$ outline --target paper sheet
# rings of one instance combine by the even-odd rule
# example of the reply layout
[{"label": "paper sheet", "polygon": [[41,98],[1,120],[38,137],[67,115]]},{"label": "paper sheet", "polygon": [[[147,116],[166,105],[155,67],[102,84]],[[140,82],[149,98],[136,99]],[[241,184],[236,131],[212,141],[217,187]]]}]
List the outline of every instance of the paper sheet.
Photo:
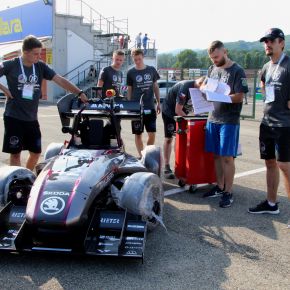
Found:
[{"label": "paper sheet", "polygon": [[192,102],[192,105],[194,110],[194,114],[199,114],[203,113],[212,112],[214,109],[213,103],[209,102],[202,97],[202,92],[198,89],[194,88],[191,88],[189,89]]},{"label": "paper sheet", "polygon": [[223,102],[228,103],[232,103],[231,97],[227,95],[217,93],[208,91],[204,91],[206,94],[207,100],[210,101]]}]

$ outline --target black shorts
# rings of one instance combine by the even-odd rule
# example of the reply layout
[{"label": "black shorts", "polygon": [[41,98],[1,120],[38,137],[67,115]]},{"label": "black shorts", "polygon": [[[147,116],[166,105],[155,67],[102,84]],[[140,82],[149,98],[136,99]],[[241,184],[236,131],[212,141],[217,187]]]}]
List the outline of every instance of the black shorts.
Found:
[{"label": "black shorts", "polygon": [[3,147],[2,151],[8,153],[16,154],[21,152],[23,150],[28,150],[34,153],[41,153],[41,134],[39,125],[38,121],[24,121],[13,118],[12,117],[4,116],[4,126],[5,130],[4,134]]},{"label": "black shorts", "polygon": [[259,138],[260,144],[260,153],[261,159],[269,160],[270,159],[276,159],[282,162],[290,162],[290,127],[271,127],[261,124],[260,127],[260,134]]},{"label": "black shorts", "polygon": [[162,112],[162,117],[164,125],[164,130],[165,138],[173,138],[171,137],[175,136],[176,130],[176,123],[174,119],[169,117],[163,113]]},{"label": "black shorts", "polygon": [[131,122],[132,128],[132,134],[141,135],[144,131],[144,125],[147,132],[156,132],[156,117],[157,119],[156,111],[152,109],[150,114],[143,114],[143,125],[142,127],[141,121],[133,121]]}]

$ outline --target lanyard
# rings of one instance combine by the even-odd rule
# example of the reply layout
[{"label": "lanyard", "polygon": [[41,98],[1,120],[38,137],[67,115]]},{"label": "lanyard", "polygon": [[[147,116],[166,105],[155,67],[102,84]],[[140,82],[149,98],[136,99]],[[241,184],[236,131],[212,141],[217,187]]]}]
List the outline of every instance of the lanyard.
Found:
[{"label": "lanyard", "polygon": [[271,62],[270,65],[268,72],[267,70],[266,79],[266,85],[269,82],[271,77],[275,75],[277,71],[285,56],[285,55],[283,52],[279,60],[275,69],[275,70],[270,73],[271,69],[273,65]]},{"label": "lanyard", "polygon": [[[23,58],[19,57],[19,60],[21,68],[22,73],[25,83],[27,83],[27,76],[25,74],[23,64],[22,59]],[[35,67],[33,63],[33,76],[35,76]]]}]

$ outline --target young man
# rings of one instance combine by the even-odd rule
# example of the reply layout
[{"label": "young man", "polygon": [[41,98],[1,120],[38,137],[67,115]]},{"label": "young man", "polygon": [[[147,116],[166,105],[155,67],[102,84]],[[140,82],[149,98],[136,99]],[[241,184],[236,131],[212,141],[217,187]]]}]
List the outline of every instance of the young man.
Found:
[{"label": "young man", "polygon": [[[156,110],[158,115],[160,112],[160,94],[158,85],[156,81],[160,78],[155,68],[144,64],[144,54],[142,50],[138,48],[132,50],[131,55],[134,61],[135,67],[131,68],[127,73],[127,81],[128,91],[127,95],[128,99],[140,101],[142,95],[144,107],[143,125],[145,126],[148,136],[147,145],[152,145],[155,143],[156,121]],[[141,128],[141,125],[139,121],[132,121],[132,133],[135,134],[135,142],[138,153],[141,159],[141,152],[143,149],[142,133],[144,128]],[[155,101],[154,94],[157,101],[157,107],[155,110]]]},{"label": "young man", "polygon": [[214,157],[217,180],[217,185],[210,191],[204,194],[204,197],[213,197],[222,196],[220,203],[220,207],[230,207],[233,201],[232,189],[235,171],[234,159],[237,155],[238,144],[239,140],[240,116],[244,94],[248,92],[248,88],[244,70],[237,64],[228,58],[226,49],[221,41],[214,41],[208,49],[208,53],[213,65],[209,68],[208,77],[216,79],[229,85],[231,90],[230,95],[232,103],[214,102],[214,111],[209,115],[206,130],[206,152],[214,152]]},{"label": "young man", "polygon": [[108,89],[114,89],[116,92],[116,96],[119,96],[120,92],[120,89],[122,85],[123,78],[123,74],[121,70],[121,68],[124,62],[125,56],[125,52],[121,50],[117,50],[113,52],[112,63],[111,65],[102,69],[99,75],[97,86],[103,88],[102,92],[102,96],[105,97],[105,94]]},{"label": "young man", "polygon": [[255,207],[249,209],[249,213],[258,214],[266,213],[271,214],[279,214],[279,209],[277,203],[277,191],[279,183],[279,167],[282,173],[288,197],[290,198],[290,60],[288,56],[283,53],[285,46],[285,39],[283,31],[278,28],[271,28],[266,33],[259,41],[263,42],[266,55],[270,57],[270,61],[264,65],[261,75],[261,87],[265,97],[264,114],[260,127],[260,134],[259,138],[260,144],[260,151],[261,159],[264,159],[267,171],[266,173],[267,187],[267,199]]},{"label": "young man", "polygon": [[166,97],[162,103],[162,117],[164,125],[164,131],[165,137],[163,147],[164,161],[165,165],[164,172],[164,177],[168,179],[173,179],[174,175],[170,167],[170,158],[172,150],[172,145],[173,137],[175,133],[176,129],[176,122],[173,116],[184,116],[188,114],[192,109],[191,99],[189,91],[189,88],[199,88],[203,82],[205,78],[203,77],[197,80],[187,81],[181,81],[175,84],[169,91]]},{"label": "young man", "polygon": [[18,57],[0,64],[0,77],[5,75],[7,80],[8,88],[1,86],[0,89],[7,95],[4,113],[4,129],[5,127],[3,146],[3,152],[10,153],[10,165],[21,166],[21,150],[29,150],[29,156],[25,166],[29,169],[33,170],[38,161],[41,151],[41,134],[37,116],[39,100],[41,96],[42,83],[42,79],[51,80],[66,90],[79,96],[83,102],[87,101],[86,95],[76,86],[57,74],[44,63],[40,59],[42,47],[42,43],[35,36],[27,36],[23,41],[21,57]]}]

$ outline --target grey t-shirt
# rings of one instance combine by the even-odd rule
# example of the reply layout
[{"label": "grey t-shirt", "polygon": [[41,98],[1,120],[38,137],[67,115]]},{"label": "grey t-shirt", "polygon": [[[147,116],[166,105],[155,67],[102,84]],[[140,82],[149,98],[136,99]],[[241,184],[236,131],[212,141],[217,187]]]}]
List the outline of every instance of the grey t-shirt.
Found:
[{"label": "grey t-shirt", "polygon": [[189,88],[193,88],[194,86],[195,81],[188,81],[184,80],[186,81],[181,81],[175,84],[169,91],[165,99],[163,100],[162,105],[162,113],[171,118],[172,118],[176,115],[175,110],[176,104],[179,104],[183,106],[183,110],[186,114],[187,113],[192,110],[192,104],[190,95],[189,90]]},{"label": "grey t-shirt", "polygon": [[[208,73],[208,77],[216,79],[229,85],[231,90],[229,94],[242,93],[248,93],[248,87],[245,72],[238,64],[234,63],[231,67],[227,68],[219,68],[214,65],[210,67]],[[214,110],[212,112],[209,116],[208,120],[211,122],[221,124],[239,124],[240,120],[240,114],[242,107],[242,103],[233,103],[213,102],[214,106]]]},{"label": "grey t-shirt", "polygon": [[105,83],[103,85],[102,96],[105,97],[106,95],[106,91],[109,89],[114,89],[116,92],[116,96],[119,96],[123,78],[123,73],[120,71],[115,70],[112,66],[109,66],[102,69],[99,75],[99,80],[101,80]]},{"label": "grey t-shirt", "polygon": [[33,121],[37,120],[37,116],[39,100],[41,96],[41,84],[43,79],[51,80],[55,75],[56,73],[50,68],[44,62],[40,61],[34,65],[35,69],[35,75],[33,75],[33,67],[27,67],[23,65],[25,74],[27,79],[27,83],[34,85],[32,100],[23,98],[22,93],[25,82],[25,78],[22,74],[19,58],[15,58],[8,61],[4,61],[0,66],[0,77],[6,76],[8,87],[14,99],[9,98],[6,102],[5,107],[4,116],[8,116],[24,121]]},{"label": "grey t-shirt", "polygon": [[[266,63],[262,68],[261,77],[261,81],[266,85],[274,85],[275,99],[272,103],[265,103],[264,108],[264,116],[261,122],[267,126],[278,127],[290,127],[290,109],[288,109],[287,103],[290,99],[290,60],[288,56],[285,56],[281,64],[277,67],[278,64],[271,64],[271,62]],[[266,81],[266,75],[268,76]]]},{"label": "grey t-shirt", "polygon": [[141,97],[142,94],[145,93],[143,98],[144,108],[145,109],[151,110],[155,109],[154,100],[154,98],[153,83],[157,81],[160,77],[158,73],[154,67],[150,66],[146,66],[146,68],[142,70],[137,70],[135,67],[128,70],[127,75],[127,85],[132,87],[132,100],[135,100],[139,101]]}]

